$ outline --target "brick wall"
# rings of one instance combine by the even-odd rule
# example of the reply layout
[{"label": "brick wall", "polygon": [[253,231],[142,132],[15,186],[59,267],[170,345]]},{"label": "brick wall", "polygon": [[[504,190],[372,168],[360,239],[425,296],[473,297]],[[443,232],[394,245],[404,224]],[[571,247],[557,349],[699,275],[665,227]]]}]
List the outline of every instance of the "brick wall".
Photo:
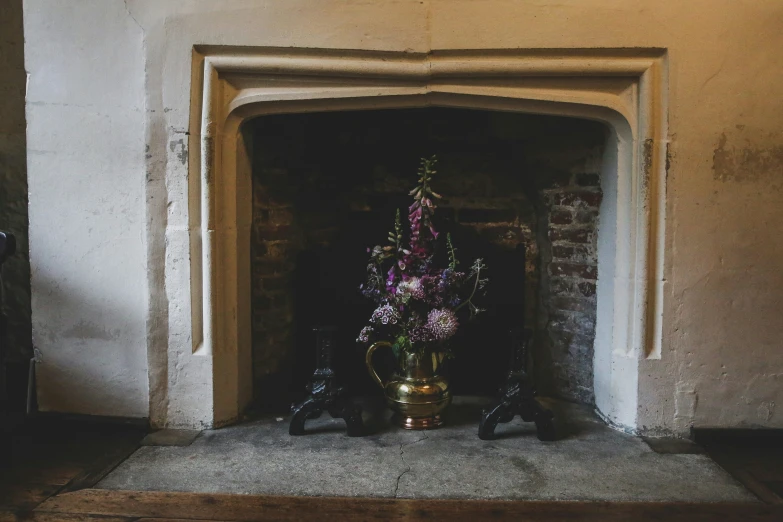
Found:
[{"label": "brick wall", "polygon": [[600,179],[597,173],[580,173],[570,177],[565,183],[542,191],[545,225],[539,238],[542,249],[541,313],[544,331],[537,336],[539,343],[537,353],[546,352],[549,372],[540,378],[549,383],[545,388],[552,389],[562,397],[584,403],[594,403],[592,362],[593,358],[593,342],[595,334],[597,262],[596,251],[596,236],[598,221],[598,211],[601,200]]},{"label": "brick wall", "polygon": [[[271,387],[277,390],[306,378],[306,372],[298,371],[301,361],[312,362],[306,321],[342,321],[340,344],[346,373],[357,375],[352,384],[362,393],[372,389],[352,340],[372,307],[355,290],[362,281],[367,247],[383,240],[393,221],[394,209],[407,205],[407,190],[414,185],[419,157],[438,152],[440,163],[435,188],[445,196],[436,215],[440,229],[451,231],[464,264],[478,256],[487,258],[491,278],[488,316],[468,329],[454,367],[456,392],[492,393],[506,362],[506,318],[499,310],[510,300],[523,305],[526,325],[537,330],[534,364],[539,387],[543,393],[592,403],[592,347],[595,310],[595,231],[600,193],[597,175],[584,173],[599,152],[605,135],[599,124],[556,118],[447,109],[410,110],[277,116],[260,119],[247,130],[254,141],[254,219],[252,247],[254,373],[259,394]],[[524,297],[505,296],[503,305],[490,301],[519,279],[521,267],[509,266],[510,253],[524,243],[526,252]],[[336,310],[357,316],[353,319],[334,314]]]},{"label": "brick wall", "polygon": [[253,237],[251,241],[252,260],[252,328],[254,373],[257,377],[276,371],[290,353],[292,344],[293,304],[292,285],[295,266],[295,252],[304,245],[300,233],[294,225],[292,205],[282,201],[275,202],[269,196],[266,184],[254,183],[254,196]]}]

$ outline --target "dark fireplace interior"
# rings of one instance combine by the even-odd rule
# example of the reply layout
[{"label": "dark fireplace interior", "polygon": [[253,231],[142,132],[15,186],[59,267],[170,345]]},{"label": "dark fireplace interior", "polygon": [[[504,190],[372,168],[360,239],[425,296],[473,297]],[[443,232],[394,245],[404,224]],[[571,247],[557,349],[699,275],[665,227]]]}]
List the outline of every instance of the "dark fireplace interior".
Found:
[{"label": "dark fireplace interior", "polygon": [[452,234],[463,267],[479,256],[488,264],[490,281],[483,304],[486,311],[454,337],[456,356],[447,366],[455,394],[494,395],[508,364],[509,329],[523,324],[534,332],[528,366],[540,393],[582,403],[593,403],[593,350],[596,310],[596,235],[601,197],[600,164],[608,132],[600,122],[516,113],[444,108],[420,108],[275,115],[260,117],[247,124],[243,130],[253,158],[252,306],[255,407],[263,411],[284,411],[302,395],[315,364],[313,325],[337,326],[335,366],[341,384],[356,396],[381,394],[364,368],[364,350],[355,339],[375,307],[357,291],[364,279],[369,247],[384,243],[398,208],[407,208],[421,157],[437,155],[440,163],[432,186],[443,196],[435,215],[438,229]]}]

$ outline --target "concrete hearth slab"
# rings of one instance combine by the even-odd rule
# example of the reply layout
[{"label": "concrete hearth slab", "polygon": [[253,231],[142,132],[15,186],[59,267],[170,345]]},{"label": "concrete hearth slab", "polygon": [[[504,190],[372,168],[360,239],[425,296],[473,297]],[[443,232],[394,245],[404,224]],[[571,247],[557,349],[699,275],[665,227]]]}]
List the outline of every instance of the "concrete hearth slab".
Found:
[{"label": "concrete hearth slab", "polygon": [[477,423],[483,399],[458,398],[452,407],[447,425],[437,430],[422,432],[404,431],[388,424],[389,413],[374,401],[368,401],[367,423],[375,433],[362,438],[349,438],[344,434],[342,421],[325,417],[307,422],[308,436],[289,437],[287,419],[264,418],[217,430],[206,431],[188,447],[142,447],[98,484],[99,488],[112,489],[239,493],[248,494],[361,496],[415,498],[472,498],[630,501],[753,502],[757,499],[704,454],[658,454],[639,438],[614,431],[602,423],[587,407],[548,401],[557,414],[561,440],[542,444],[535,436],[534,425],[515,420],[499,427],[497,441],[481,441],[477,436]]}]

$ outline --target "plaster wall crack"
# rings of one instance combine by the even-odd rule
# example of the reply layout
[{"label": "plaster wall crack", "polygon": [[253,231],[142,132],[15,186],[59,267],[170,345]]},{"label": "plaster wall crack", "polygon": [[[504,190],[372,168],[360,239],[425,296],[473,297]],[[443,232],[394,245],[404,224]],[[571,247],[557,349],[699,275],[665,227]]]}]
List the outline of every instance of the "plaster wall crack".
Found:
[{"label": "plaster wall crack", "polygon": [[133,21],[142,31],[142,33],[144,33],[144,29],[143,27],[135,17],[132,13],[130,8],[128,4],[128,0],[123,0],[124,8],[128,15]]},{"label": "plaster wall crack", "polygon": [[406,444],[401,442],[400,447],[400,457],[403,463],[407,467],[399,475],[397,478],[394,491],[394,498],[398,498],[398,493],[400,481],[403,476],[411,472],[412,470],[411,466],[406,462],[404,455],[404,447],[412,445],[421,442],[430,438],[425,434],[422,438]]},{"label": "plaster wall crack", "polygon": [[700,87],[698,92],[698,96],[701,96],[704,90],[708,84],[722,72],[726,61],[726,55],[724,54],[723,58],[716,71],[707,78]]}]

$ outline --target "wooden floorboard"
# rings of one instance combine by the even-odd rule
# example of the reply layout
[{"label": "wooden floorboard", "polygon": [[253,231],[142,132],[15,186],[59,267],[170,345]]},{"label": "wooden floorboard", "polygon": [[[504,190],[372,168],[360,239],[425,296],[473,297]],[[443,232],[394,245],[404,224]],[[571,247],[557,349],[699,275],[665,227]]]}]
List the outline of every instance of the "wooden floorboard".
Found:
[{"label": "wooden floorboard", "polygon": [[61,488],[58,485],[30,483],[29,482],[11,483],[7,481],[0,481],[0,510],[31,510],[55,493]]},{"label": "wooden floorboard", "polygon": [[[10,458],[0,469],[0,521],[13,520],[102,520],[106,518],[80,514],[69,515],[65,514],[31,513],[34,508],[49,497],[58,493],[92,486],[104,475],[136,449],[147,430],[136,426],[116,426],[96,425],[35,417],[15,426],[8,439]],[[116,517],[108,520],[128,520]]]},{"label": "wooden floorboard", "polygon": [[761,447],[747,446],[737,446],[716,444],[707,446],[707,452],[712,459],[741,482],[748,489],[763,501],[772,504],[783,504],[783,495],[775,489],[775,484],[783,481],[783,448],[758,445]]},{"label": "wooden floorboard", "polygon": [[223,520],[233,522],[263,520],[296,521],[324,520],[359,521],[403,520],[416,521],[448,520],[474,522],[478,520],[547,522],[558,521],[634,521],[657,520],[669,522],[743,521],[750,522],[783,522],[783,507],[754,503],[739,504],[717,503],[636,503],[521,501],[417,500],[326,497],[285,497],[219,494],[121,491],[86,489],[51,497],[35,510],[36,516],[62,514],[99,515],[131,519],[207,521]]},{"label": "wooden floorboard", "polygon": [[[4,512],[0,510],[0,522],[137,522],[142,519],[134,517],[99,516],[95,515],[75,514],[51,513],[23,512]],[[155,520],[155,522],[160,522],[162,519],[146,519],[149,520]],[[199,522],[197,521],[189,520],[188,522]]]}]

